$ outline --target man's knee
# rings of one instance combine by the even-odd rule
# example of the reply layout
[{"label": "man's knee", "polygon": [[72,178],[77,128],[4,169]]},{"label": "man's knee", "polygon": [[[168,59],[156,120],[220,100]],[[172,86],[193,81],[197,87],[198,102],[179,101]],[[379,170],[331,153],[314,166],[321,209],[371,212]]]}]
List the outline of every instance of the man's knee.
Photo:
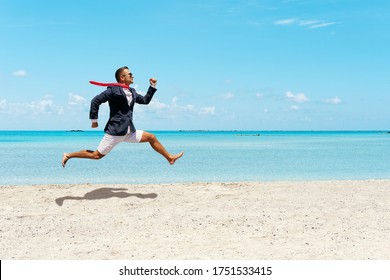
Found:
[{"label": "man's knee", "polygon": [[149,140],[149,142],[153,142],[156,141],[157,138],[156,137],[154,134],[150,133]]},{"label": "man's knee", "polygon": [[93,151],[92,153],[93,159],[98,160],[104,157],[106,155],[101,154],[100,152],[96,150],[97,151]]},{"label": "man's knee", "polygon": [[141,142],[147,142],[151,143],[155,142],[157,138],[156,137],[154,134],[148,132],[144,132],[141,139]]}]

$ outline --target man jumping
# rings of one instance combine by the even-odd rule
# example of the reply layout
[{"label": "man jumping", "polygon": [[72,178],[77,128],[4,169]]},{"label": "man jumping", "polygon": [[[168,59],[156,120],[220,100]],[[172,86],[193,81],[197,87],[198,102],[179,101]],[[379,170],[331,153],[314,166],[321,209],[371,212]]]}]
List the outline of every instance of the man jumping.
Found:
[{"label": "man jumping", "polygon": [[92,128],[98,128],[98,113],[100,105],[108,101],[110,110],[110,116],[104,130],[105,134],[96,151],[86,150],[63,154],[62,165],[64,167],[69,159],[74,158],[101,159],[106,155],[118,144],[122,142],[136,143],[145,142],[149,142],[152,148],[166,158],[171,165],[184,154],[184,152],[174,155],[169,153],[158,140],[154,134],[144,131],[136,129],[132,121],[133,117],[133,110],[135,103],[142,104],[149,104],[154,94],[157,90],[156,88],[157,80],[153,78],[149,79],[150,86],[145,96],[138,94],[135,89],[129,86],[134,83],[134,77],[127,66],[118,69],[115,73],[115,77],[118,83],[126,86],[123,87],[119,85],[115,86],[110,86],[104,91],[92,99],[90,111],[90,118],[92,122]]}]

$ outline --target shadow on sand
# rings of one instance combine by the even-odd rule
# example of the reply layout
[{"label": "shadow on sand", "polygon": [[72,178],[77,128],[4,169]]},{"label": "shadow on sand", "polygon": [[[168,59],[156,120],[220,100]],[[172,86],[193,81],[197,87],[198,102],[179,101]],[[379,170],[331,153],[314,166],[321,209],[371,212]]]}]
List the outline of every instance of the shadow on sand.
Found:
[{"label": "shadow on sand", "polygon": [[131,193],[125,192],[128,190],[124,188],[100,188],[89,192],[88,192],[82,197],[73,196],[69,196],[58,198],[55,201],[57,205],[62,206],[65,200],[92,200],[107,199],[115,197],[118,198],[125,198],[134,196],[135,197],[142,199],[153,199],[157,197],[156,193],[143,194],[139,193]]}]

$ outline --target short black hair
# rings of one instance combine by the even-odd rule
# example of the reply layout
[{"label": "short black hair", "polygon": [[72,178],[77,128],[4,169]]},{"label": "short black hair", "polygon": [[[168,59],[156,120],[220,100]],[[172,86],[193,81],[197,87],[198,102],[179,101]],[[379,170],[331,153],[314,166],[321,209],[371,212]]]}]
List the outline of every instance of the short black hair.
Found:
[{"label": "short black hair", "polygon": [[123,71],[123,70],[128,69],[130,69],[126,66],[123,66],[116,70],[115,75],[116,81],[118,82],[120,81],[120,77]]}]

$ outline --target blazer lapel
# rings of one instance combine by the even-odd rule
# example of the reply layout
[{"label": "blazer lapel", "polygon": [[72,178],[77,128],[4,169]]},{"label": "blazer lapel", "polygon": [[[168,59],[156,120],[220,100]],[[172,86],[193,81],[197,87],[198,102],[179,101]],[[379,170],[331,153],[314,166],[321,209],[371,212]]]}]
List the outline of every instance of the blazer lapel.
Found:
[{"label": "blazer lapel", "polygon": [[136,97],[136,95],[135,91],[131,88],[129,89],[132,95],[132,100],[130,106],[130,107],[134,106],[135,101]]},{"label": "blazer lapel", "polygon": [[119,89],[123,97],[127,100],[126,94],[125,94],[124,90],[120,87]]},{"label": "blazer lapel", "polygon": [[131,92],[132,93],[132,97],[133,97],[130,105],[128,104],[128,100],[126,95],[123,89],[124,88],[120,88],[121,95],[122,95],[125,101],[127,106],[131,107],[132,103],[133,105],[134,97],[133,98],[134,94]]}]

